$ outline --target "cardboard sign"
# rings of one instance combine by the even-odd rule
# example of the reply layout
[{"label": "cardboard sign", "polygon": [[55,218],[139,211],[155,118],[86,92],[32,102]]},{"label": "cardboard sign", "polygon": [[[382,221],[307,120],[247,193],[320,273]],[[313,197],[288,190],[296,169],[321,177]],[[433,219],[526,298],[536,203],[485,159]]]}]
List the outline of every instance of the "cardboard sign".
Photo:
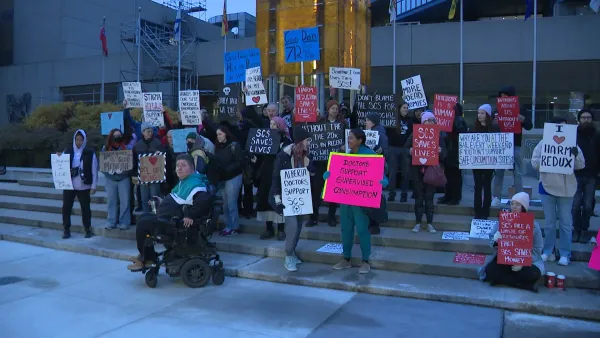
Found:
[{"label": "cardboard sign", "polygon": [[141,82],[122,82],[122,86],[124,95],[124,99],[126,102],[126,108],[143,108],[143,98],[141,86]]},{"label": "cardboard sign", "polygon": [[331,88],[333,88],[359,90],[360,89],[361,69],[351,68],[330,67],[329,76],[329,83]]},{"label": "cardboard sign", "polygon": [[[600,246],[597,244],[596,245],[592,251],[591,257],[589,262],[588,265],[589,268],[600,271]],[[599,243],[600,243],[600,231],[599,231],[596,237],[596,243]]]},{"label": "cardboard sign", "polygon": [[267,99],[266,92],[264,86],[260,67],[254,67],[246,70],[246,105],[249,106],[263,104],[267,104]]},{"label": "cardboard sign", "polygon": [[313,161],[328,161],[330,152],[337,152],[341,151],[344,144],[344,130],[342,124],[338,123],[322,123],[320,124],[309,124],[301,125],[301,127],[310,133],[312,140],[309,151],[313,158]]},{"label": "cardboard sign", "polygon": [[281,139],[281,135],[275,130],[264,128],[259,129],[257,128],[250,129],[246,143],[246,151],[253,154],[276,155],[279,150]]},{"label": "cardboard sign", "polygon": [[571,153],[571,148],[577,146],[577,125],[558,124],[546,123],[544,125],[543,143],[541,155],[540,172],[550,173],[565,174],[569,175],[573,174],[575,158]]},{"label": "cardboard sign", "polygon": [[511,97],[497,97],[497,110],[498,114],[497,119],[501,132],[509,132],[517,134],[522,134],[521,122],[519,120],[520,111],[519,100],[517,96]]},{"label": "cardboard sign", "polygon": [[109,135],[113,129],[118,129],[123,133],[123,127],[124,123],[123,118],[123,112],[111,112],[107,113],[101,113],[101,131],[102,135]]},{"label": "cardboard sign", "polygon": [[498,251],[497,264],[510,265],[531,266],[532,262],[532,254],[534,223],[534,213],[529,213],[500,212],[499,217],[499,230],[502,236],[498,244]]},{"label": "cardboard sign", "polygon": [[439,142],[440,130],[438,125],[430,124],[414,124],[413,126],[412,165],[419,166],[432,166],[439,165],[439,149],[440,145]]},{"label": "cardboard sign", "polygon": [[56,154],[51,154],[51,167],[53,180],[55,189],[60,190],[73,190],[73,186],[71,176],[70,154],[62,154],[60,157]]},{"label": "cardboard sign", "polygon": [[490,233],[493,228],[498,226],[498,221],[488,220],[476,219],[472,219],[469,237],[473,238],[489,240]]},{"label": "cardboard sign", "polygon": [[[364,131],[366,138],[366,143],[365,145],[371,149],[374,149],[379,143],[379,133],[378,131],[370,130],[364,130]],[[350,151],[347,140],[351,130],[346,128],[345,133],[345,141],[346,153],[349,153]]]},{"label": "cardboard sign", "polygon": [[299,86],[295,90],[295,109],[294,118],[295,122],[317,122],[317,116],[318,94],[316,87]]},{"label": "cardboard sign", "polygon": [[462,264],[466,264],[481,265],[485,264],[486,257],[487,256],[482,254],[464,253],[456,253],[453,262],[455,263]]},{"label": "cardboard sign", "polygon": [[469,240],[469,233],[465,232],[443,232],[442,237],[443,240],[459,240],[463,241],[465,240]]},{"label": "cardboard sign", "polygon": [[159,183],[163,183],[166,179],[166,171],[165,166],[166,158],[165,153],[151,153],[153,154],[144,155],[140,154],[138,158],[139,158],[138,172],[138,177],[140,184]]},{"label": "cardboard sign", "polygon": [[253,48],[244,50],[230,52],[224,53],[224,69],[225,83],[227,84],[244,82],[246,77],[246,71],[247,69],[261,66],[260,48]]},{"label": "cardboard sign", "polygon": [[403,90],[403,97],[404,101],[409,105],[409,109],[413,109],[425,107],[428,105],[427,100],[424,89],[422,83],[420,75],[418,75],[401,81],[401,85]]},{"label": "cardboard sign", "polygon": [[122,150],[120,151],[106,151],[100,152],[100,171],[108,173],[119,173],[133,169],[133,154],[131,150]]},{"label": "cardboard sign", "polygon": [[143,109],[143,121],[151,124],[156,127],[160,127],[164,126],[164,120],[162,100],[162,92],[155,92],[151,93],[143,93],[144,100]]},{"label": "cardboard sign", "polygon": [[181,121],[182,125],[189,125],[196,126],[202,124],[202,119],[200,109],[200,105],[199,90],[187,90],[179,92],[179,112],[181,117]]},{"label": "cardboard sign", "polygon": [[172,129],[173,149],[174,153],[188,153],[187,144],[187,135],[190,133],[196,133],[196,128],[188,128],[184,129]]},{"label": "cardboard sign", "polygon": [[219,96],[219,110],[218,121],[227,121],[233,124],[237,123],[238,119],[237,117],[238,107],[240,95],[240,90],[239,85],[235,84],[230,86],[225,86],[223,87]]},{"label": "cardboard sign", "polygon": [[285,207],[284,210],[284,216],[293,216],[313,214],[312,195],[311,196],[310,174],[306,168],[297,168],[295,169],[281,170],[282,202]]},{"label": "cardboard sign", "polygon": [[341,254],[343,251],[343,247],[341,243],[328,243],[315,251],[319,252],[335,254]]},{"label": "cardboard sign", "polygon": [[358,124],[360,127],[364,127],[366,118],[369,114],[374,113],[378,114],[380,118],[380,124],[385,127],[396,127],[398,123],[395,100],[397,99],[394,94],[387,95],[379,94],[369,95],[357,94],[357,110]]},{"label": "cardboard sign", "polygon": [[455,107],[458,101],[458,96],[447,95],[441,94],[434,94],[434,103],[433,112],[435,116],[436,120],[436,124],[440,126],[440,130],[446,132],[452,132],[454,123],[455,113]]},{"label": "cardboard sign", "polygon": [[294,30],[288,30],[284,31],[285,62],[287,63],[307,61],[320,60],[320,43],[318,27],[312,27],[310,28],[305,28]]},{"label": "cardboard sign", "polygon": [[326,180],[323,192],[323,200],[327,202],[349,205],[373,208],[379,208],[381,203],[382,186],[380,182],[384,176],[384,165],[385,161],[382,155],[365,155],[338,153],[331,153],[330,155],[327,169],[330,173],[330,177]]},{"label": "cardboard sign", "polygon": [[513,169],[514,165],[514,134],[510,133],[461,133],[459,136],[459,169]]}]

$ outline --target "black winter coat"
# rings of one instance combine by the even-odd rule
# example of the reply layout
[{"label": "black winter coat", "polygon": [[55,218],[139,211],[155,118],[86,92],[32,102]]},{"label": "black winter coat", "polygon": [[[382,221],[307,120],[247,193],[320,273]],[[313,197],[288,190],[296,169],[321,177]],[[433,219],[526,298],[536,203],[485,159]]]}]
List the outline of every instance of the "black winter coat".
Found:
[{"label": "black winter coat", "polygon": [[455,116],[453,126],[452,132],[447,133],[446,142],[446,146],[447,154],[444,163],[445,167],[458,168],[459,166],[459,133],[466,133],[468,129],[466,122],[463,117],[459,116]]},{"label": "black winter coat", "polygon": [[224,182],[242,174],[244,159],[243,153],[240,145],[236,142],[229,141],[225,143],[217,143],[215,146],[215,156],[219,164],[220,174],[220,182]]},{"label": "black winter coat", "polygon": [[[274,173],[274,168],[276,159],[276,155],[261,155],[257,156],[255,180],[255,186],[257,186],[257,200],[256,211],[260,212],[263,211],[270,211],[274,210],[268,201]],[[293,143],[289,138],[283,136],[281,141],[280,150]]]}]

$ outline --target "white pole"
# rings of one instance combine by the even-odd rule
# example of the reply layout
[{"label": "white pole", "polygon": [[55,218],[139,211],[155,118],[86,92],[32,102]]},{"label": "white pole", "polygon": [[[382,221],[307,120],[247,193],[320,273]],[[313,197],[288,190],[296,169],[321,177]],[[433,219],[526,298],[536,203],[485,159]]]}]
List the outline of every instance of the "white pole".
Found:
[{"label": "white pole", "polygon": [[460,95],[459,103],[463,104],[464,102],[464,97],[463,99],[464,91],[464,83],[463,85],[464,77],[464,63],[463,54],[464,50],[463,41],[463,26],[464,22],[463,13],[463,0],[460,0],[460,80],[459,87]]},{"label": "white pole", "polygon": [[536,107],[536,89],[537,83],[536,79],[537,75],[537,0],[534,0],[533,23],[534,27],[533,30],[534,34],[533,43],[534,46],[533,51],[533,69],[532,102],[532,122],[535,127]]},{"label": "white pole", "polygon": [[305,83],[304,80],[304,66],[303,62],[299,62],[301,63],[301,84],[303,87]]},{"label": "white pole", "polygon": [[[101,85],[100,102],[103,103],[104,103],[105,86],[105,55],[103,50],[102,52],[102,68],[101,81]],[[105,22],[106,20],[104,16],[103,23],[104,34],[106,34],[105,27]]]},{"label": "white pole", "polygon": [[[178,88],[177,97],[178,97],[181,90],[180,85],[181,87],[181,80],[180,82],[181,72],[181,44],[183,39],[182,38],[182,20],[183,22],[182,18],[179,25],[179,29],[178,52]],[[178,9],[179,11],[179,16],[181,19],[181,2],[180,0]]]},{"label": "white pole", "polygon": [[141,7],[139,7],[138,10],[138,14],[137,27],[136,32],[137,30],[137,82],[140,82],[140,64],[141,56],[140,52],[141,44],[140,38],[141,40]]},{"label": "white pole", "polygon": [[[224,36],[224,53],[228,52],[227,51],[227,33],[229,32],[226,32]],[[226,78],[224,73],[223,82],[225,86],[226,84]]]},{"label": "white pole", "polygon": [[395,96],[396,92],[396,21],[394,17],[392,28],[393,26],[393,93]]}]

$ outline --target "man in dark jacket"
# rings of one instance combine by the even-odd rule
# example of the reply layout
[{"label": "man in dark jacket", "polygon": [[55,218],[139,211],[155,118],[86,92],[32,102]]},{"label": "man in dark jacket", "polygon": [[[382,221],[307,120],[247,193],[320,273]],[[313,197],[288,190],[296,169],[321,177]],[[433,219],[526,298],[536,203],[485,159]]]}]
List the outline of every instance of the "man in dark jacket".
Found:
[{"label": "man in dark jacket", "polygon": [[447,134],[446,141],[447,156],[444,162],[444,170],[447,181],[445,189],[445,195],[438,200],[439,204],[459,205],[462,198],[462,175],[459,166],[459,133],[467,133],[467,124],[463,117],[463,109],[461,104],[457,103],[454,109],[455,111],[455,115],[453,125],[453,130]]},{"label": "man in dark jacket", "polygon": [[[521,105],[520,110],[520,114],[518,118],[521,123],[521,133],[518,134],[514,134],[514,167],[513,172],[515,193],[523,191],[522,178],[521,179],[522,173],[521,162],[522,164],[521,150],[522,134],[523,130],[530,130],[534,127],[530,117],[526,117],[523,113],[525,112],[525,108]],[[493,193],[492,207],[500,205],[500,201],[502,194],[505,169],[497,169],[495,172],[494,184],[492,193]],[[501,97],[516,96],[515,88],[511,86],[507,86],[500,90],[498,96]],[[493,122],[497,123],[497,112]]]},{"label": "man in dark jacket", "polygon": [[408,103],[403,103],[398,106],[398,128],[386,128],[386,132],[388,137],[389,146],[387,150],[384,154],[389,166],[390,172],[389,190],[388,201],[395,201],[397,182],[397,176],[399,168],[402,172],[402,182],[400,183],[401,195],[400,202],[407,202],[408,180],[410,166],[410,156],[407,148],[404,148],[404,145],[411,134],[413,130],[413,117],[409,116]]}]

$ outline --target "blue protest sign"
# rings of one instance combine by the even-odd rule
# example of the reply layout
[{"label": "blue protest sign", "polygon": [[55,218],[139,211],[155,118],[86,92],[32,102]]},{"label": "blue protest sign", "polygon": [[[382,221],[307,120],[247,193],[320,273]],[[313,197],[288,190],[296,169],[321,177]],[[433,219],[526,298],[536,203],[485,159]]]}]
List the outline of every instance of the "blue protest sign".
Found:
[{"label": "blue protest sign", "polygon": [[320,60],[320,43],[318,27],[313,27],[311,28],[306,28],[295,30],[289,30],[284,32],[285,62],[288,63],[306,61]]},{"label": "blue protest sign", "polygon": [[172,130],[173,146],[174,152],[177,153],[185,153],[187,152],[187,148],[186,139],[187,135],[192,132],[196,132],[196,128],[188,128],[184,129],[176,129]]},{"label": "blue protest sign", "polygon": [[123,117],[123,112],[110,112],[108,113],[101,113],[101,131],[102,135],[108,135],[112,129],[120,129],[123,133],[123,124],[124,126]]},{"label": "blue protest sign", "polygon": [[246,75],[246,69],[257,67],[261,66],[260,49],[255,48],[240,51],[228,52],[224,54],[224,70],[225,82],[226,84],[244,82]]}]

